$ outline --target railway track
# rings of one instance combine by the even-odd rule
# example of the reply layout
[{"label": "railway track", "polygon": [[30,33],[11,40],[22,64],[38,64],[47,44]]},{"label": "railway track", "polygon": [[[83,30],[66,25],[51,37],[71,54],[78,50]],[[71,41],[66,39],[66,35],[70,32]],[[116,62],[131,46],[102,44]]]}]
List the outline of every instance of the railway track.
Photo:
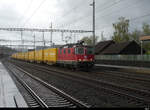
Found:
[{"label": "railway track", "polygon": [[[13,74],[18,81],[25,87],[33,98],[34,96],[34,100],[32,100],[29,102],[28,102],[31,106],[32,107],[47,107],[45,108],[52,107],[67,107],[71,108],[82,107],[86,108],[91,107],[74,98],[60,90],[49,84],[38,78],[23,70],[22,69],[11,64],[6,63],[9,65],[8,68]],[[17,74],[18,70],[22,73],[22,76],[19,72],[19,74]],[[18,69],[15,69],[16,68]]]},{"label": "railway track", "polygon": [[47,107],[45,108],[49,107],[40,99],[38,95],[36,95],[36,94],[26,83],[15,74],[15,72],[14,72],[7,66],[5,66],[9,72],[11,76],[15,82],[18,88],[20,89],[18,90],[24,93],[22,94],[24,97],[29,107]]},{"label": "railway track", "polygon": [[[32,64],[32,68],[36,68],[39,71],[45,72],[50,73],[48,72],[54,73],[54,71],[56,76],[56,74],[58,75],[65,78],[67,75],[67,78],[78,81],[82,83],[86,84],[92,87],[99,88],[100,88],[109,93],[118,96],[127,100],[131,100],[129,101],[134,102],[137,104],[141,106],[146,106],[146,107],[150,105],[150,93],[148,91],[140,90],[119,85],[106,82],[98,80],[96,80],[94,79],[73,74],[67,74],[63,72],[59,72],[57,71],[51,70],[45,67],[35,65],[33,66]],[[31,68],[31,65],[30,66]]]},{"label": "railway track", "polygon": [[[129,79],[130,81],[130,79],[137,82],[144,82],[146,84],[150,84],[150,78],[149,80],[150,76],[141,74],[139,76],[139,73],[137,77],[137,74],[132,74],[134,73],[130,74],[132,73],[123,72],[115,71],[105,70],[102,72],[101,70],[100,72],[94,71],[91,73],[90,71],[91,75],[92,73],[101,74],[101,73],[105,75],[106,77],[106,75],[112,77],[116,77],[120,78]],[[49,68],[49,67],[45,65],[45,66],[40,65],[40,66],[35,64],[29,63],[31,65],[39,67],[42,67],[43,69],[50,70]],[[54,71],[55,73],[55,70],[51,70],[52,71]],[[59,71],[56,70],[57,73]],[[27,63],[26,61],[25,63]]]},{"label": "railway track", "polygon": [[123,72],[113,71],[105,70],[104,72],[108,73],[110,76],[110,74],[118,77],[122,77],[123,78],[136,80],[150,83],[150,79],[149,78],[145,76],[146,77],[139,78],[139,76],[137,77],[136,75],[132,76],[131,77],[131,73]]},{"label": "railway track", "polygon": [[[124,80],[129,81],[133,83],[137,83],[138,84],[139,83],[143,85],[149,85],[150,88],[150,81],[147,77],[146,79],[144,78],[140,78],[135,76],[135,77],[128,75],[124,75],[123,72],[114,71],[110,71],[104,70],[106,71],[96,72],[94,73],[99,74],[102,76],[106,77],[120,80]],[[121,74],[116,74],[116,73],[120,73]],[[150,90],[149,88],[148,90]]]},{"label": "railway track", "polygon": [[147,82],[150,82],[150,74],[144,73],[139,73],[126,71],[123,69],[124,70],[115,68],[109,67],[111,68],[107,67],[104,67],[96,66],[96,68],[98,71],[101,70],[102,67],[104,72],[112,74],[117,76],[121,76],[121,77],[133,79]]}]

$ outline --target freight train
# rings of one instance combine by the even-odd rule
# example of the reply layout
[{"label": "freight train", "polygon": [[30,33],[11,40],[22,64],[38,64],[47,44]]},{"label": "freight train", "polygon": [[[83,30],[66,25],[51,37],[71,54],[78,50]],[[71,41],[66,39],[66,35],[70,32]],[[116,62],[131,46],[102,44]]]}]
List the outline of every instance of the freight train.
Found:
[{"label": "freight train", "polygon": [[94,55],[93,48],[90,46],[86,46],[81,43],[78,43],[74,44],[68,44],[61,46],[63,47],[57,48],[51,48],[38,50],[26,52],[23,52],[12,54],[11,58],[25,61],[39,63],[45,63],[53,65],[61,66],[66,67],[70,67],[74,69],[80,68],[87,69],[91,69],[94,65]]}]

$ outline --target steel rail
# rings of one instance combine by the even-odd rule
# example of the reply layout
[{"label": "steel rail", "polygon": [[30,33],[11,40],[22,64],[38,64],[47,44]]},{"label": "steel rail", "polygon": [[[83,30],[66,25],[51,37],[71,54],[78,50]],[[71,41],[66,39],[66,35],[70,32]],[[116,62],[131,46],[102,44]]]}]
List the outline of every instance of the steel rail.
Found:
[{"label": "steel rail", "polygon": [[[47,72],[45,70],[54,72],[61,73],[61,75],[64,74],[66,74],[70,76],[76,77],[81,79],[86,80],[90,82],[93,81],[91,82],[99,83],[104,85],[113,87],[118,89],[118,88],[123,90],[128,91],[128,90],[136,93],[136,92],[144,94],[150,94],[149,92],[143,90],[135,89],[128,87],[121,86],[116,84],[112,84],[105,81],[102,81],[89,78],[84,76],[84,77],[80,75],[79,77],[79,75],[77,76],[78,75],[69,74],[62,72],[54,70],[50,70],[47,68],[42,66],[34,65],[36,66],[45,69],[41,71],[43,71]],[[102,87],[100,87],[106,90],[113,91],[111,92],[126,96],[131,98],[145,103],[150,104],[150,101],[143,98],[132,95],[125,93],[123,93],[113,89]]]},{"label": "steel rail", "polygon": [[67,94],[63,91],[58,89],[58,88],[55,87],[50,84],[49,84],[37,77],[32,75],[19,67],[15,65],[14,65],[16,68],[29,76],[39,82],[53,91],[61,96],[65,98],[71,102],[79,107],[84,108],[82,107],[86,108],[90,108],[90,106],[85,104],[82,102],[71,96]]},{"label": "steel rail", "polygon": [[22,80],[9,68],[8,68],[13,74],[16,78],[21,84],[31,95],[38,103],[41,107],[46,108],[48,108],[48,104],[47,106],[45,103],[34,91]]}]

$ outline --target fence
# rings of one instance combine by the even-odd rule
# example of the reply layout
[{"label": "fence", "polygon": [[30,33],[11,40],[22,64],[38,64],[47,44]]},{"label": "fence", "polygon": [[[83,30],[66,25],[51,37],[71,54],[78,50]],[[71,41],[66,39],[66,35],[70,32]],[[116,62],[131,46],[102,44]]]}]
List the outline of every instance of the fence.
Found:
[{"label": "fence", "polygon": [[149,61],[150,63],[150,55],[96,55],[95,58],[97,60],[118,60],[122,61],[120,60],[129,61],[147,61],[148,62]]}]

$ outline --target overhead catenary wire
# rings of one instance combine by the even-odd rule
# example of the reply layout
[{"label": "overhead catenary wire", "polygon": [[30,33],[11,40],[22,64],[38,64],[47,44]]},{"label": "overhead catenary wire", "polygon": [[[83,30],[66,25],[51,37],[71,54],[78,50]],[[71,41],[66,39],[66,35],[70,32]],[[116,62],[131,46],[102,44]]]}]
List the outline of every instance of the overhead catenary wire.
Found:
[{"label": "overhead catenary wire", "polygon": [[[71,12],[78,8],[79,9],[81,9],[77,7],[79,7],[84,8],[80,6],[84,6],[79,4],[81,4],[85,2],[84,0],[83,1],[78,4],[78,5],[71,9],[71,11],[66,12],[68,13],[62,14],[64,15],[60,17],[63,18],[61,20],[65,18],[70,14],[73,13]],[[106,1],[104,4],[101,5],[104,6],[108,4]],[[89,13],[88,14],[89,16]]]},{"label": "overhead catenary wire", "polygon": [[[90,16],[81,16],[83,17],[79,17],[79,18],[72,21],[72,23],[68,23],[67,25],[63,25],[60,27],[65,27],[75,24],[77,22],[81,22],[79,21],[87,19],[89,20],[87,21],[91,20],[87,18],[90,18]],[[120,1],[113,3],[112,6],[113,6],[123,1],[124,0],[120,0]],[[138,1],[138,3],[142,1],[141,0],[137,0],[135,3],[134,7],[135,6],[137,5],[137,2]],[[96,19],[100,18],[101,17],[106,17],[108,15],[104,15],[102,16],[98,17],[100,16],[96,17]],[[120,10],[115,11],[113,12],[118,12],[122,10],[120,9]],[[114,13],[109,13],[108,16],[109,16]],[[134,5],[129,5],[131,4],[127,5],[129,8],[129,6],[133,6]],[[106,9],[105,7],[104,9]],[[109,8],[110,8],[110,7],[109,6]],[[128,7],[126,7],[126,8],[127,8]],[[123,9],[123,8],[122,7],[122,9]],[[103,10],[102,9],[102,11],[103,11]],[[101,12],[101,11],[100,10],[100,12]],[[97,15],[97,14],[96,13],[96,15]],[[97,26],[97,25],[96,24],[96,26]]]},{"label": "overhead catenary wire", "polygon": [[25,26],[28,21],[29,23],[29,20],[33,17],[43,4],[46,0],[42,0],[42,2],[40,4],[34,11],[28,19],[24,22],[23,27]]},{"label": "overhead catenary wire", "polygon": [[[68,23],[66,24],[68,25],[63,25],[59,27],[62,27],[74,24],[79,21],[84,20],[82,19],[86,19],[92,16],[88,14],[90,13],[88,11],[87,14],[78,18],[79,19],[76,19]],[[107,9],[108,8],[110,8],[123,1],[125,0],[120,0],[116,2],[115,2],[108,7],[103,9],[100,11],[98,13],[103,11]],[[96,14],[97,14],[97,13],[96,12]]]},{"label": "overhead catenary wire", "polygon": [[[138,19],[144,19],[142,18],[150,16],[150,12],[149,14],[147,14],[133,18],[132,18],[128,20],[133,22]],[[101,28],[101,30],[108,27],[111,27],[110,24],[109,25],[103,26],[99,28],[95,29],[98,30],[100,30]]]},{"label": "overhead catenary wire", "polygon": [[[85,19],[81,19],[81,20],[85,20],[86,18]],[[76,22],[73,22],[74,25]],[[91,17],[90,15],[89,18]],[[70,13],[71,13],[71,12],[70,11]],[[64,15],[65,15],[65,14],[64,13]],[[68,13],[68,15],[69,15],[69,14]],[[84,15],[84,17],[85,17],[85,16]],[[31,18],[32,18],[32,17],[31,16]],[[134,21],[134,20],[133,19],[133,21]],[[135,19],[135,21],[136,21],[136,20]]]},{"label": "overhead catenary wire", "polygon": [[[113,12],[118,12],[126,8],[130,8],[128,7],[132,8],[129,6],[133,6],[133,5],[128,4],[130,5],[128,5],[127,3],[127,7],[124,7],[118,10],[114,11],[112,12],[114,13],[110,13],[106,15],[102,16],[99,16],[95,18],[97,19],[101,17],[107,17],[113,14],[115,13]],[[83,23],[81,24],[80,22],[80,25],[84,26],[86,27],[92,25],[88,23],[85,25],[83,25],[86,23],[84,22],[84,24]],[[140,2],[142,0],[137,0],[137,1],[135,2],[139,1],[138,3],[141,3]],[[88,22],[92,19],[88,19],[86,22]],[[98,25],[102,25],[97,23],[96,28]],[[137,4],[135,4],[134,6],[136,6]],[[86,19],[85,17],[84,21],[85,20]],[[82,26],[80,26],[80,27],[81,27]]]},{"label": "overhead catenary wire", "polygon": [[[141,0],[137,0],[135,4],[134,5],[126,4],[127,7],[124,7],[118,10],[116,10],[112,12],[105,15],[103,15],[96,17],[96,19],[103,18],[110,16],[115,13],[117,13],[121,11],[123,11],[121,10],[128,8],[126,9],[132,8],[138,5],[136,4],[141,2]],[[133,7],[130,7],[131,6]]]},{"label": "overhead catenary wire", "polygon": [[[61,20],[67,17],[71,14],[72,14],[73,11],[77,9],[84,8],[81,6],[83,5],[79,5],[85,2],[86,1],[82,0],[80,3],[68,11],[61,16],[60,15],[61,19]],[[79,8],[79,7],[80,7],[81,8]]]},{"label": "overhead catenary wire", "polygon": [[[131,18],[128,20],[133,22],[139,19],[144,19],[142,18],[150,16],[150,13],[146,14],[144,14],[144,15],[132,18]],[[109,25],[107,25],[107,26],[95,29],[98,31],[98,30],[102,30],[106,28],[114,28]],[[133,30],[137,29],[133,27],[133,25],[128,28],[131,28]],[[134,25],[135,27],[135,24]]]},{"label": "overhead catenary wire", "polygon": [[[139,19],[142,19],[146,17],[150,16],[150,13],[149,13],[147,14],[146,14],[132,18],[129,19],[131,22],[132,23]],[[105,25],[107,26],[100,26],[105,28],[109,26],[110,25]],[[147,9],[147,11],[148,11],[148,10]],[[97,25],[96,24],[96,26],[97,26]]]},{"label": "overhead catenary wire", "polygon": [[[84,16],[82,16],[75,20],[71,21],[72,24],[76,23],[73,21],[78,21],[80,19],[87,18],[91,16],[91,14],[90,16],[88,11]],[[109,3],[105,3],[103,6],[107,5]],[[62,26],[64,26],[63,24]]]},{"label": "overhead catenary wire", "polygon": [[19,21],[18,20],[17,27],[19,25],[23,19],[23,16],[23,15],[26,15],[30,9],[32,5],[33,1],[34,0],[30,0],[30,2],[27,7],[25,11],[24,10],[24,14],[23,13],[22,16],[18,19],[21,19],[22,17],[22,20],[21,21]]},{"label": "overhead catenary wire", "polygon": [[[85,22],[89,22],[91,19],[90,19],[86,20],[86,21],[82,23],[80,23],[80,28],[81,26],[81,25],[85,27],[90,27],[91,24],[87,23],[86,24],[87,25],[83,25],[86,23]],[[128,7],[124,7],[118,10],[112,12],[117,12],[121,11],[121,10],[129,7],[132,8],[129,6],[133,6],[134,5],[130,5],[130,3],[125,5]],[[134,3],[136,3],[134,6],[138,5],[137,4],[137,1],[140,1],[138,2],[139,4],[141,0],[138,0]],[[96,17],[96,19],[101,17],[105,17],[106,15],[102,16],[98,17],[100,16]],[[110,14],[106,14],[110,16],[111,14],[115,14],[113,13],[108,13]],[[88,18],[89,17],[85,18],[84,20]],[[97,27],[99,24],[96,25],[96,26]],[[74,23],[70,24],[71,25]],[[79,26],[78,25],[78,27],[79,27]]]}]

